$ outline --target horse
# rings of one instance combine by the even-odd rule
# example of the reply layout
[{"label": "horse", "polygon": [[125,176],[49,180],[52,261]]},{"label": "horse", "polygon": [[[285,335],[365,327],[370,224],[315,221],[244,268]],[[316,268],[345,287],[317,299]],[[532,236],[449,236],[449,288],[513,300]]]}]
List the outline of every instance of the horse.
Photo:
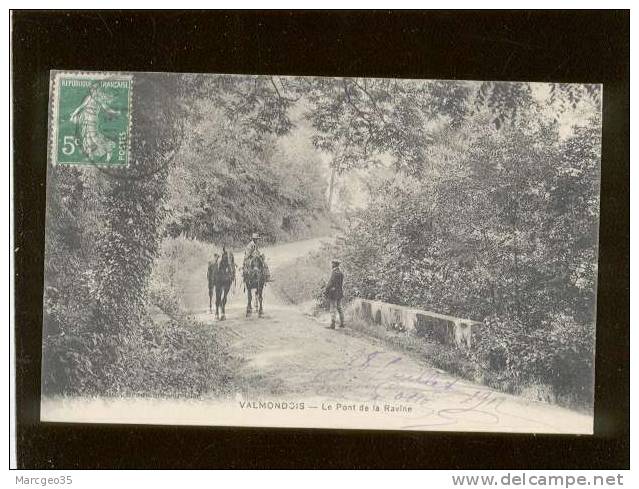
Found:
[{"label": "horse", "polygon": [[[231,285],[235,279],[235,267],[233,254],[223,249],[219,263],[214,273],[215,299],[215,319],[226,320],[225,311],[225,307]],[[221,318],[219,314],[221,308]],[[210,303],[212,299],[210,295]]]},{"label": "horse", "polygon": [[266,273],[266,267],[263,256],[259,253],[254,253],[244,264],[243,276],[247,295],[247,301],[246,318],[252,314],[252,290],[255,289],[257,302],[258,314],[259,318],[263,316],[263,289],[266,283],[267,278]]}]

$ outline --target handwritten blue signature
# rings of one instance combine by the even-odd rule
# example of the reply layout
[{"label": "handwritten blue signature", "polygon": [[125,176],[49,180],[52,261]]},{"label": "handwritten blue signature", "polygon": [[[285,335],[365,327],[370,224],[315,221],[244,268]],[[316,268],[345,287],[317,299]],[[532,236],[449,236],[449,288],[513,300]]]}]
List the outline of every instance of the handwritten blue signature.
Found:
[{"label": "handwritten blue signature", "polygon": [[317,374],[311,381],[318,395],[326,395],[329,400],[339,401],[343,400],[365,402],[390,402],[410,404],[420,408],[409,414],[396,414],[407,420],[407,424],[402,425],[402,429],[416,429],[429,427],[448,426],[458,424],[484,426],[488,427],[498,425],[506,417],[511,421],[526,422],[556,430],[558,428],[538,420],[510,412],[509,407],[514,407],[507,396],[486,388],[468,383],[433,368],[407,369],[405,358],[389,352],[375,351],[352,359],[344,368],[328,369]]}]

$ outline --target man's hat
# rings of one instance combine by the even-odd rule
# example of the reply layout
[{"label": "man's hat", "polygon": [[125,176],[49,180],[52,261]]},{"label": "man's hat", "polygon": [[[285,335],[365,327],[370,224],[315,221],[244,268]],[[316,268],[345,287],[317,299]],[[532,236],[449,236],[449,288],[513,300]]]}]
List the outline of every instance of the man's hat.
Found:
[{"label": "man's hat", "polygon": [[338,265],[342,262],[339,259],[335,258],[331,260],[332,265],[333,264],[338,264]]},{"label": "man's hat", "polygon": [[259,239],[261,238],[259,234],[257,233],[253,233],[252,235],[252,239]]}]

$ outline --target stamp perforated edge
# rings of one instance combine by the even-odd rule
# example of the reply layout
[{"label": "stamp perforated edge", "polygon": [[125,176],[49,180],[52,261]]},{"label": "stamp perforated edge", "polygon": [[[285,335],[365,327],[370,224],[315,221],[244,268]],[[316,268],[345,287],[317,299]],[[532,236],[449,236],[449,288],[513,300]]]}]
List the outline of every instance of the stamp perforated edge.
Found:
[{"label": "stamp perforated edge", "polygon": [[[49,103],[49,148],[48,157],[49,163],[53,166],[92,167],[97,167],[108,168],[112,170],[119,169],[128,169],[131,165],[131,143],[132,113],[133,109],[132,104],[132,97],[134,82],[134,77],[133,73],[104,71],[102,72],[82,71],[64,70],[50,70]],[[57,155],[58,129],[57,124],[59,108],[59,94],[58,85],[61,79],[66,76],[93,79],[107,79],[111,78],[127,80],[130,84],[128,99],[128,106],[127,121],[129,129],[127,139],[127,163],[124,165],[108,163],[66,162],[57,162]]]}]

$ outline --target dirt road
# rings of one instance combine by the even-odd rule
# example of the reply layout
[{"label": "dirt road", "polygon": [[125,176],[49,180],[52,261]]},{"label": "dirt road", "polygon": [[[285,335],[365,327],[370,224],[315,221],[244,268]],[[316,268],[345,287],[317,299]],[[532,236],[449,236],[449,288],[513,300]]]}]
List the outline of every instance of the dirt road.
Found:
[{"label": "dirt road", "polygon": [[[206,270],[204,265],[199,275],[195,273],[186,293],[186,302],[197,319],[226,338],[234,355],[244,360],[240,376],[243,380],[236,395],[237,405],[252,419],[265,419],[271,416],[267,401],[286,401],[289,409],[300,410],[300,404],[308,421],[317,426],[376,427],[390,429],[405,429],[591,433],[592,417],[543,403],[524,400],[452,376],[400,351],[394,351],[376,340],[351,330],[332,330],[279,298],[271,285],[264,290],[264,318],[245,318],[246,297],[239,281],[227,307],[227,321],[216,321],[207,309]],[[322,238],[264,248],[270,266],[274,271],[281,265],[320,247]]]}]

